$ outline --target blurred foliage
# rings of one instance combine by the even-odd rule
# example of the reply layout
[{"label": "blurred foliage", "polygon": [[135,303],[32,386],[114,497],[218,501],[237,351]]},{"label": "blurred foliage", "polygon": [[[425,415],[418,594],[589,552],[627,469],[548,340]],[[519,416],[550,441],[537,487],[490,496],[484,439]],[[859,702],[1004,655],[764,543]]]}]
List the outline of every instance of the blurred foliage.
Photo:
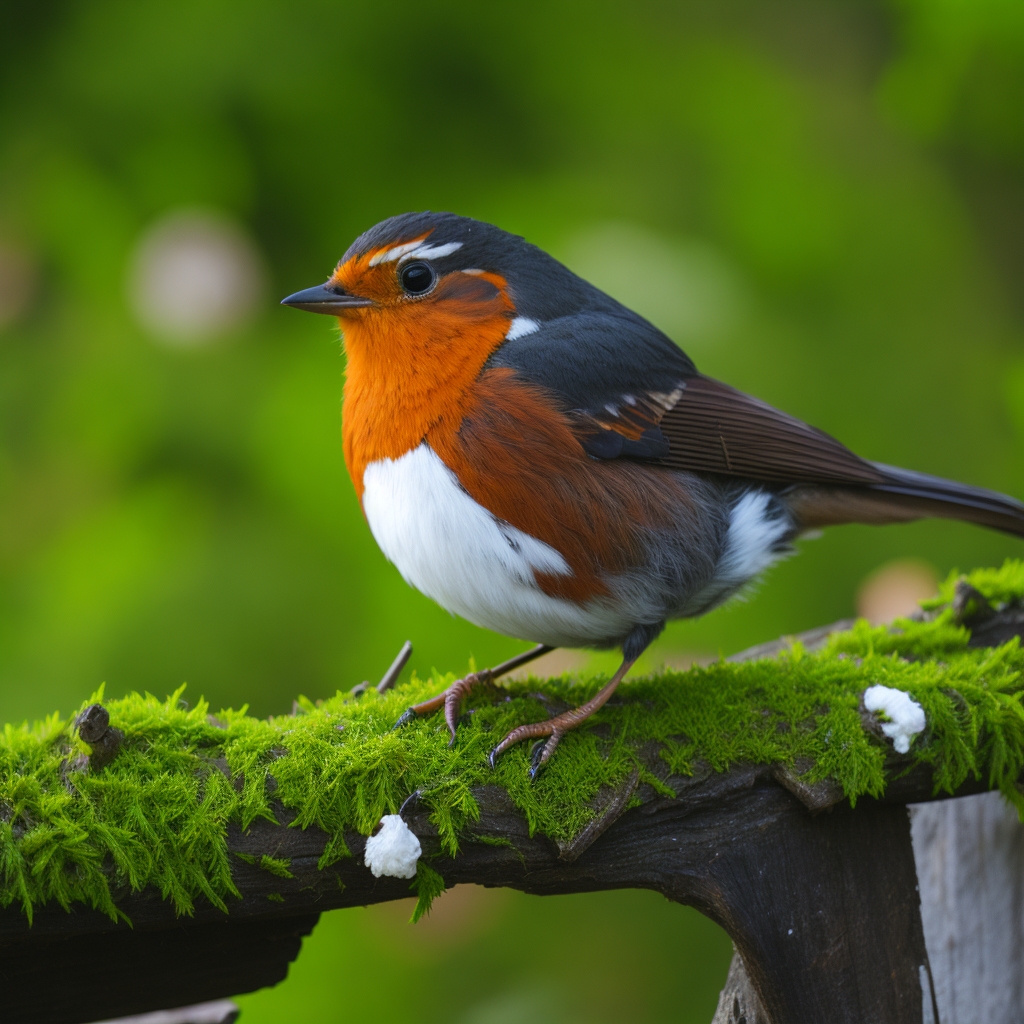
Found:
[{"label": "blurred foliage", "polygon": [[[5,3],[0,6],[0,242],[35,271],[0,336],[0,718],[15,719],[73,707],[102,680],[112,696],[137,688],[163,695],[184,681],[216,705],[249,702],[257,714],[283,711],[297,691],[316,698],[380,674],[407,637],[420,674],[508,656],[522,645],[456,621],[408,589],[373,545],[344,472],[338,435],[342,359],[331,323],[274,306],[273,297],[323,280],[355,234],[387,215],[418,208],[453,209],[525,234],[673,332],[702,368],[830,431],[866,456],[1024,494],[1024,9],[1017,0],[757,0],[515,5],[189,0]],[[493,965],[529,934],[529,955],[566,971],[522,971],[539,993],[585,961],[616,956],[617,973],[602,971],[593,985],[618,994],[583,1003],[588,1019],[707,1020],[723,950],[710,940],[691,944],[692,962],[665,961],[667,996],[629,1003],[685,926],[623,896],[544,902],[511,898],[490,956],[469,938],[442,953],[365,939],[354,913],[313,939],[364,968],[382,956],[380,980],[395,1019],[432,1019],[439,1007],[493,1022],[517,1017],[509,976]],[[671,652],[731,650],[850,613],[857,581],[895,555],[923,558],[942,572],[1022,554],[1019,542],[959,524],[932,522],[899,528],[834,530],[773,573],[751,601],[669,629],[650,661]],[[256,238],[275,288],[256,321],[203,347],[171,348],[144,332],[125,299],[130,263],[143,232],[163,214],[196,206],[236,219]],[[309,987],[308,1020],[340,1015],[326,993],[352,974],[316,978],[297,970]],[[474,977],[461,992],[421,1002],[432,971],[448,977],[462,956]],[[250,1018],[273,1013],[270,994],[248,1001]],[[588,905],[624,915],[621,933]],[[468,991],[499,1000],[470,1013]]]}]

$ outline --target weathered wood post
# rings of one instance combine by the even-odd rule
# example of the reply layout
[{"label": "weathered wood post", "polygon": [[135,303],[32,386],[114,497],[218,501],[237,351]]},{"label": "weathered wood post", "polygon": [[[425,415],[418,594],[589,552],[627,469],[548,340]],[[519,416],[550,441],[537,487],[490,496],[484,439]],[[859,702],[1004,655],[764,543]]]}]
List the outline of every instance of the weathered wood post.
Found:
[{"label": "weathered wood post", "polygon": [[[999,793],[987,793],[909,806],[908,810],[925,954],[920,968],[921,1010],[910,1007],[907,1015],[893,1020],[920,1020],[925,1024],[1016,1024],[1024,1018],[1024,828],[1017,813]],[[775,1019],[765,1010],[747,973],[742,956],[736,952],[713,1024],[762,1024]],[[885,914],[873,909],[885,929],[900,927]]]}]

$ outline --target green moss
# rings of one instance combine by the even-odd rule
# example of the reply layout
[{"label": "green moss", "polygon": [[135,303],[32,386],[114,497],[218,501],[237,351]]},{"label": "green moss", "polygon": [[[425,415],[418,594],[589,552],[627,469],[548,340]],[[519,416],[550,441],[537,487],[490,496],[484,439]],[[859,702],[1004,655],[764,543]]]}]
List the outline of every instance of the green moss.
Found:
[{"label": "green moss", "polygon": [[259,864],[261,868],[280,878],[291,879],[295,877],[290,870],[290,859],[275,858],[268,855],[263,855],[260,859]]},{"label": "green moss", "polygon": [[[1024,590],[1024,561],[1007,560],[1001,568],[978,568],[966,576],[969,582],[993,607],[1000,608],[1008,604],[1020,601]],[[953,570],[942,584],[937,597],[922,603],[924,608],[938,608],[952,600],[956,584],[961,575],[958,570]]]},{"label": "green moss", "polygon": [[[970,650],[968,633],[946,609],[927,622],[899,621],[893,629],[858,623],[812,655],[797,646],[775,659],[664,672],[627,682],[589,725],[569,734],[536,783],[528,782],[528,744],[510,750],[491,771],[485,754],[514,725],[544,719],[549,711],[531,694],[541,689],[551,698],[576,704],[596,692],[604,678],[536,680],[508,684],[504,702],[484,690],[474,695],[453,749],[441,716],[422,719],[395,733],[390,727],[406,707],[437,692],[452,676],[416,680],[382,695],[371,689],[357,700],[340,693],[318,706],[300,699],[297,714],[260,721],[232,709],[210,718],[204,701],[186,709],[175,692],[164,701],[138,694],[105,703],[112,721],[127,737],[115,761],[97,773],[67,767],[84,749],[65,720],[56,715],[32,726],[6,726],[0,739],[0,904],[20,903],[27,914],[43,902],[86,903],[118,918],[111,887],[155,887],[185,915],[202,896],[224,909],[236,893],[225,839],[229,822],[246,827],[259,817],[273,819],[273,800],[295,810],[295,827],[317,826],[332,836],[320,866],[348,856],[343,831],[370,833],[384,813],[394,813],[408,795],[419,789],[447,853],[455,853],[480,815],[471,789],[487,782],[505,787],[533,830],[567,842],[594,815],[588,804],[603,786],[618,784],[639,766],[642,780],[667,792],[666,777],[690,772],[701,762],[720,772],[739,762],[809,764],[808,780],[835,779],[850,800],[884,792],[886,745],[863,730],[858,708],[863,688],[876,682],[908,691],[926,710],[928,727],[911,745],[912,759],[932,765],[938,790],[951,791],[969,777],[981,778],[1021,804],[1014,782],[1024,767],[1024,654],[1016,640],[995,649]],[[999,570],[977,570],[968,579],[989,601],[1002,604],[1024,600],[1024,564],[1010,561]],[[423,913],[444,880],[424,864],[416,881]],[[639,764],[637,749],[654,741],[661,746],[664,778]],[[280,877],[290,877],[288,862],[264,856],[258,866]]]},{"label": "green moss", "polygon": [[259,857],[255,855],[235,851],[232,855],[245,863],[259,867],[278,877],[289,879],[296,877],[290,870],[290,860],[263,855]]},{"label": "green moss", "polygon": [[416,877],[411,888],[415,889],[418,895],[417,902],[411,917],[411,923],[415,923],[423,916],[429,913],[433,900],[442,894],[447,887],[444,878],[422,860],[417,865],[417,872]]}]

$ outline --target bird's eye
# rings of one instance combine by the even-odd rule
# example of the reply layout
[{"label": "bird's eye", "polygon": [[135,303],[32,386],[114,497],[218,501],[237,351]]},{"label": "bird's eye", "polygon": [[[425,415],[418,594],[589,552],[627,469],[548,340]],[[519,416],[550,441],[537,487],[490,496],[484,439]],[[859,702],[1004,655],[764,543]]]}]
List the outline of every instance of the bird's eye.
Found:
[{"label": "bird's eye", "polygon": [[426,263],[419,261],[408,263],[401,271],[400,278],[402,286],[406,292],[412,295],[421,295],[427,292],[433,287],[436,277],[433,269]]}]

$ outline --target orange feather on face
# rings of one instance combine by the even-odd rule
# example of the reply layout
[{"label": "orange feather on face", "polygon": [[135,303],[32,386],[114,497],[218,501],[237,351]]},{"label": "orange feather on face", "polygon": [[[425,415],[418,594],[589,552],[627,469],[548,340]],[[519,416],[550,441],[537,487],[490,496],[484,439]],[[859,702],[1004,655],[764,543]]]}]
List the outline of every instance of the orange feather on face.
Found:
[{"label": "orange feather on face", "polygon": [[397,459],[421,443],[430,434],[457,431],[471,402],[470,389],[490,355],[502,344],[515,312],[503,278],[497,274],[454,272],[441,277],[431,292],[421,297],[406,296],[398,279],[398,264],[393,261],[370,266],[373,252],[351,259],[339,267],[331,281],[351,293],[375,300],[374,306],[346,310],[341,318],[347,358],[343,413],[343,439],[346,464],[361,500],[365,466],[380,459]]}]

